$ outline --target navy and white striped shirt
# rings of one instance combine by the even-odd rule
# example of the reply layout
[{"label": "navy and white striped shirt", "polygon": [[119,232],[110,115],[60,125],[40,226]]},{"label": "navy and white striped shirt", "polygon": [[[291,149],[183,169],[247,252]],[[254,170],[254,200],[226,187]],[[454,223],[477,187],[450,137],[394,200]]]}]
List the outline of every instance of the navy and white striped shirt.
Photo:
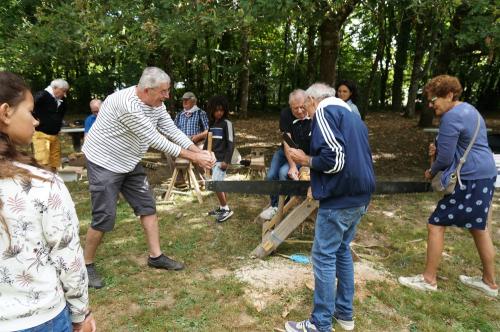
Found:
[{"label": "navy and white striped shirt", "polygon": [[136,86],[132,86],[109,95],[103,103],[96,121],[86,137],[82,150],[88,160],[104,168],[117,173],[126,173],[132,171],[150,147],[166,153],[176,157],[180,154],[181,148],[188,149],[193,143],[175,125],[163,104],[159,107],[152,107],[143,103],[136,94]]}]

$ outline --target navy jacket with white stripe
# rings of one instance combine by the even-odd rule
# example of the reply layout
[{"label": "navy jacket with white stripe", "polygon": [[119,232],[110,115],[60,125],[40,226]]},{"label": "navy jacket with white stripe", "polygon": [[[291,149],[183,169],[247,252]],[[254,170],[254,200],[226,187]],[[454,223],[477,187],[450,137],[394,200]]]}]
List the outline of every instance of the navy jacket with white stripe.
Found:
[{"label": "navy jacket with white stripe", "polygon": [[[234,142],[234,131],[232,123],[227,119],[223,119],[211,124],[209,130],[213,135],[213,142],[212,151],[214,152],[217,162],[224,162],[229,165],[231,161],[235,145]],[[205,150],[207,147],[207,142],[205,139],[204,148]]]},{"label": "navy jacket with white stripe", "polygon": [[352,112],[347,104],[338,98],[331,97],[323,100],[318,106],[312,122],[312,133],[310,153],[311,159],[311,184],[313,197],[320,202],[320,208],[348,208],[364,206],[368,205],[375,188],[375,178],[371,152],[368,137],[368,131],[364,123],[358,115]]}]

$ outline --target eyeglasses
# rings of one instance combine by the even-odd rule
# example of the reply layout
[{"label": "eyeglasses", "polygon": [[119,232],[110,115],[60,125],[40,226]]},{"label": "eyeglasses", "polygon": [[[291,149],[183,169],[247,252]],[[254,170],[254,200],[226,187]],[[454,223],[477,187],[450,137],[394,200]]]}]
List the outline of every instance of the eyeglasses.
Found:
[{"label": "eyeglasses", "polygon": [[160,89],[155,89],[158,94],[159,92],[159,94],[168,98],[169,94],[169,89],[162,89],[158,88]]},{"label": "eyeglasses", "polygon": [[304,105],[300,105],[302,106],[297,106],[292,108],[293,111],[305,111],[305,109]]},{"label": "eyeglasses", "polygon": [[438,97],[436,96],[435,96],[431,98],[429,102],[432,104],[434,104]]}]

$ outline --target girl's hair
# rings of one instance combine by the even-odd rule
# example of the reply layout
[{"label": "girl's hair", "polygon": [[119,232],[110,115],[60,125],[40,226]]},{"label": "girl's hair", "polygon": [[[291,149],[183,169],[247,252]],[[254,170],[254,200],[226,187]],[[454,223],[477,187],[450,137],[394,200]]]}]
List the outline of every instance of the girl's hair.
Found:
[{"label": "girl's hair", "polygon": [[214,114],[217,109],[218,106],[221,106],[223,108],[224,112],[222,119],[226,119],[228,118],[229,108],[229,103],[226,97],[222,95],[218,95],[220,96],[215,96],[211,97],[208,101],[207,108],[207,112],[209,116],[210,124],[210,125],[214,124],[215,121]]},{"label": "girl's hair", "polygon": [[[24,180],[29,180],[33,177],[29,171],[15,166],[13,162],[18,162],[35,166],[40,167],[33,157],[31,157],[24,153],[18,151],[13,143],[7,134],[0,132],[0,179],[19,177]],[[30,90],[28,86],[22,78],[10,72],[4,71],[0,71],[0,105],[6,103],[11,107],[16,107],[25,99]],[[0,200],[0,222],[8,235],[10,241],[10,233],[6,223],[1,213],[4,203]]]},{"label": "girl's hair", "polygon": [[463,90],[461,85],[457,77],[452,76],[448,75],[440,75],[433,78],[425,85],[424,90],[427,98],[430,99],[434,96],[439,97],[445,97],[449,92],[453,93],[453,101],[457,101],[460,97]]},{"label": "girl's hair", "polygon": [[358,95],[357,94],[357,88],[356,84],[352,81],[348,80],[340,80],[336,86],[336,90],[337,92],[336,96],[338,97],[338,90],[341,85],[343,85],[347,87],[351,93],[350,99],[351,99],[353,103],[356,103]]}]

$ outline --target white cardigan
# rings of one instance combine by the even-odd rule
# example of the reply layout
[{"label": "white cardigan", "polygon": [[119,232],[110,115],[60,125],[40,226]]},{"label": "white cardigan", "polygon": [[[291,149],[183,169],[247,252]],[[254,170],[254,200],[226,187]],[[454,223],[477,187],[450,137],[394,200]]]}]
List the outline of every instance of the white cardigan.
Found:
[{"label": "white cardigan", "polygon": [[8,331],[24,329],[36,326],[54,318],[68,305],[73,322],[82,322],[88,306],[88,279],[79,238],[79,223],[71,196],[60,177],[51,173],[28,165],[16,163],[15,165],[28,170],[34,175],[43,179],[33,177],[29,182],[20,178],[0,179],[0,197],[4,207],[0,211],[8,226],[11,238],[9,247],[9,239],[4,227],[0,223],[0,331]]}]

